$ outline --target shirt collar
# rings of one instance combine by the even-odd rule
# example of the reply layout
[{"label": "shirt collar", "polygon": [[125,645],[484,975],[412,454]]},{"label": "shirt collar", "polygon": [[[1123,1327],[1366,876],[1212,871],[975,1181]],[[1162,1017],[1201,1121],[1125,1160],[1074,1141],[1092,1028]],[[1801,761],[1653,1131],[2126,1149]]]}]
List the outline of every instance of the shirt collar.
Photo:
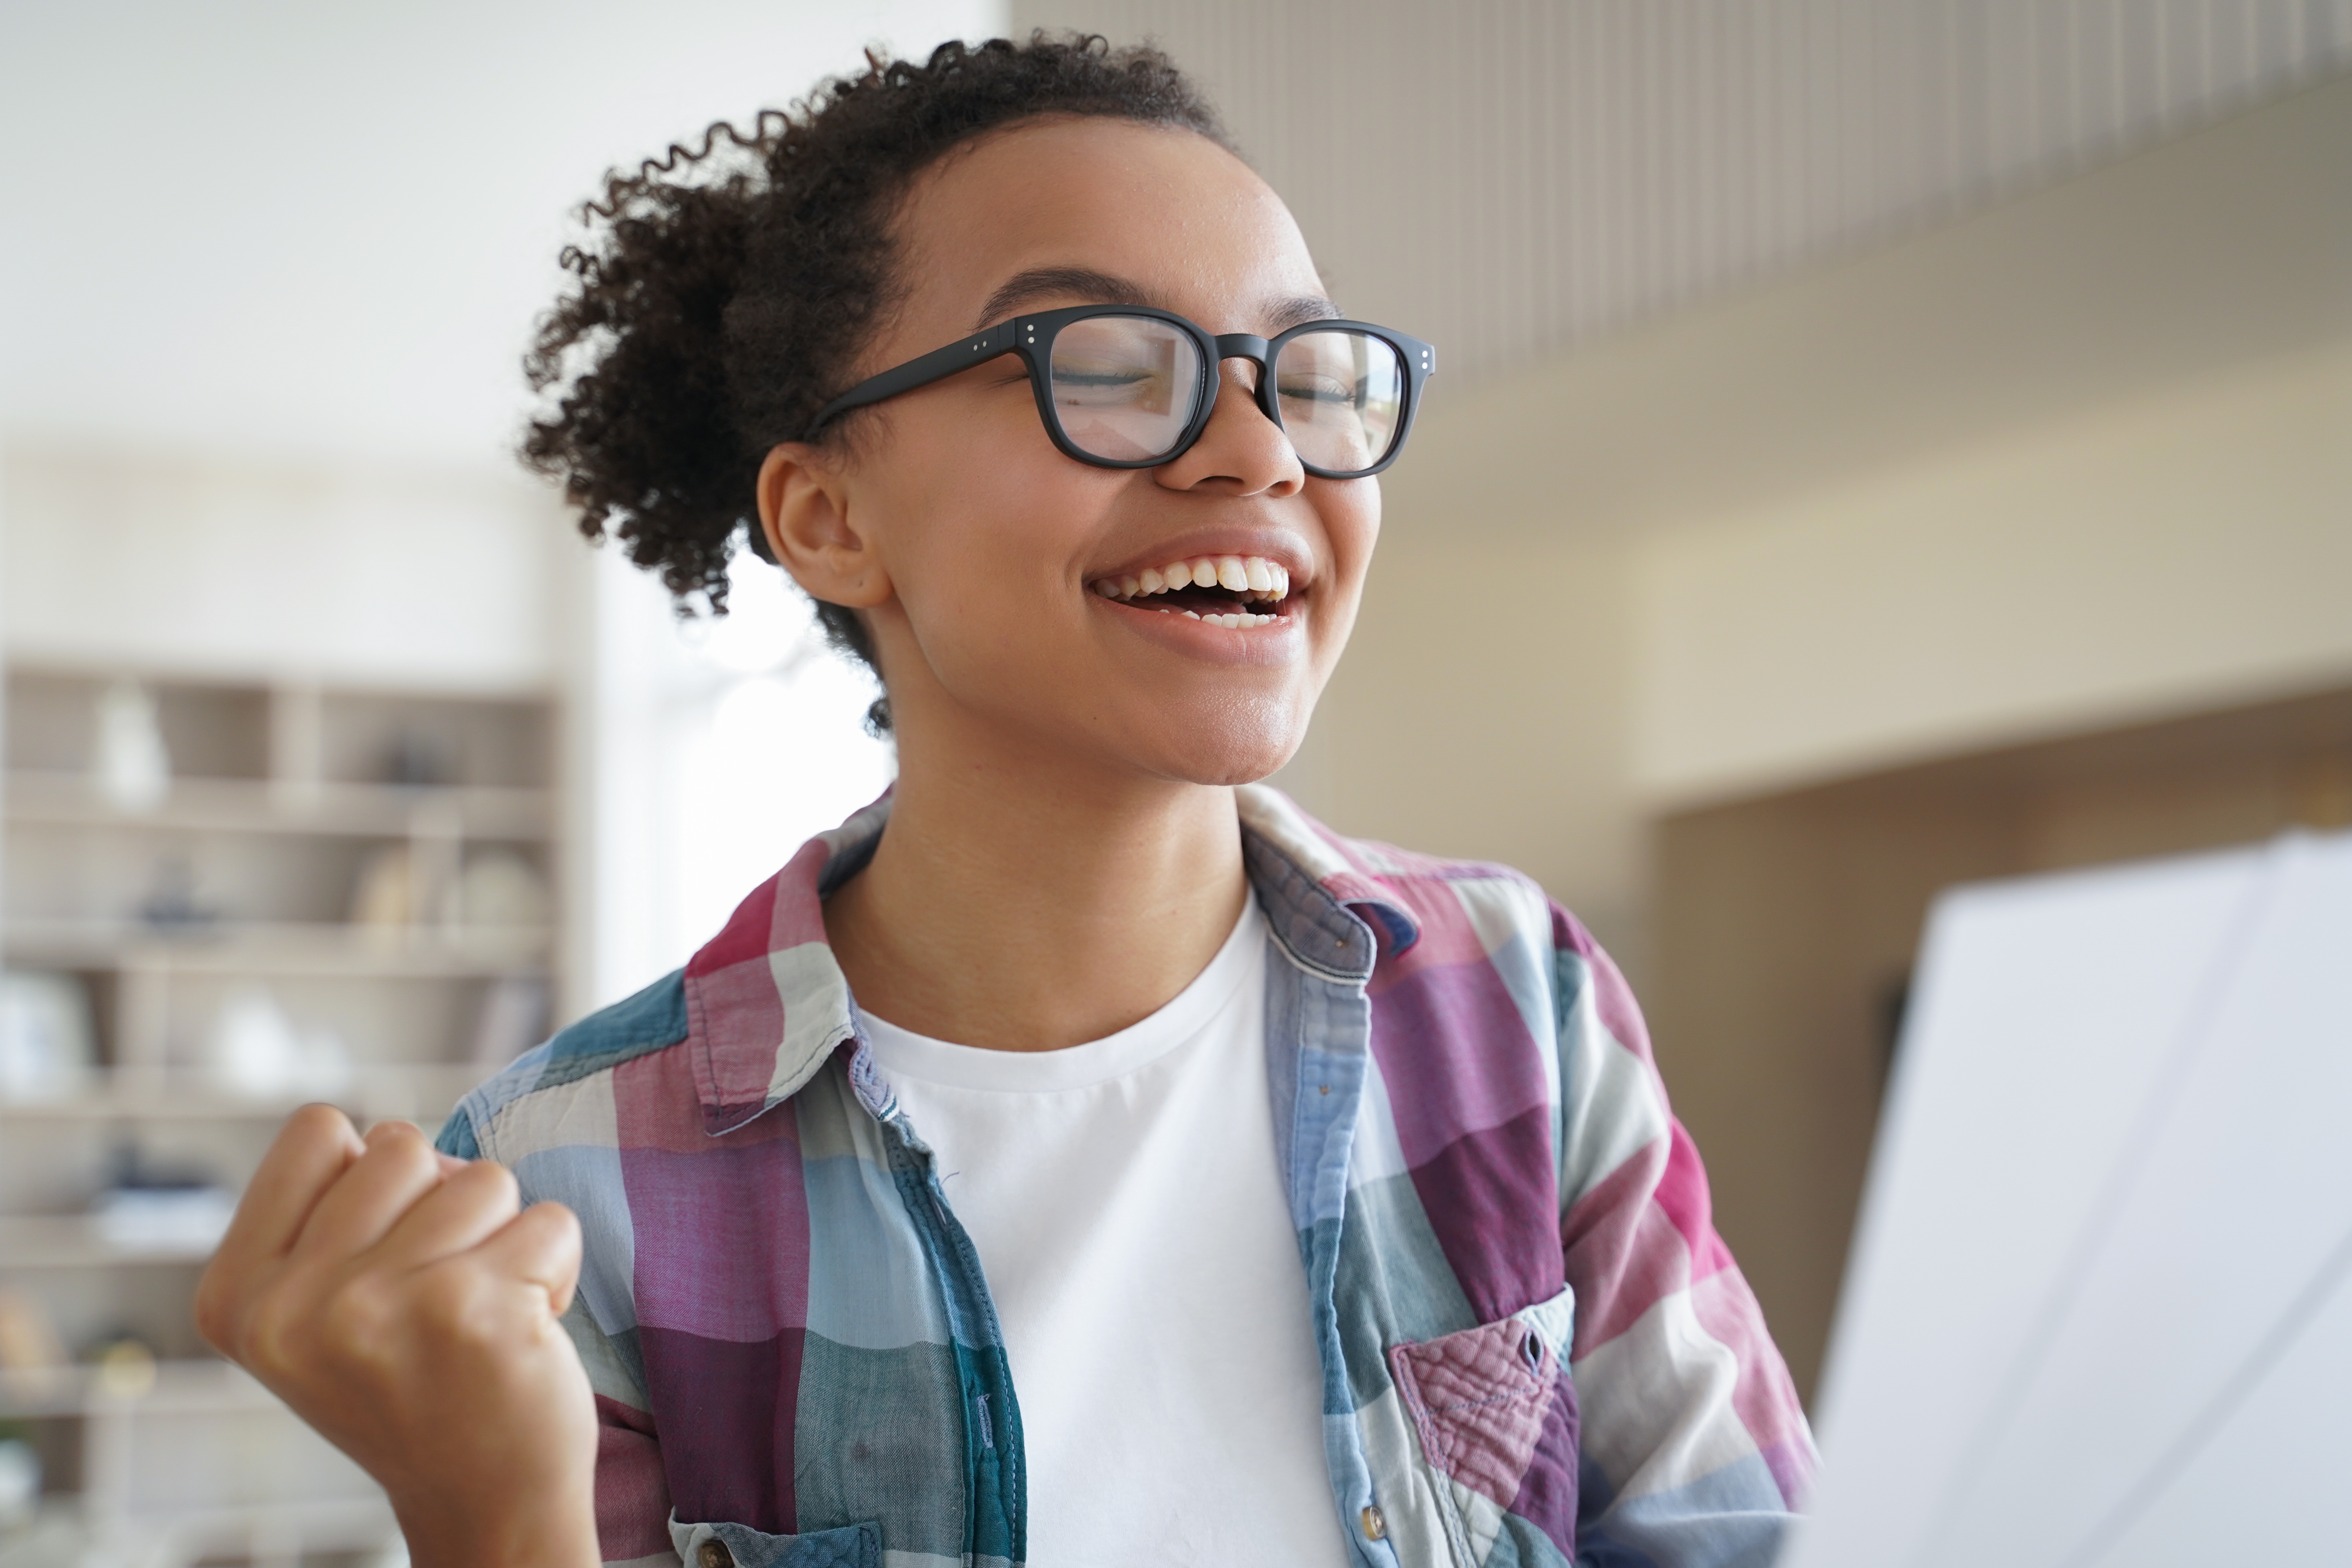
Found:
[{"label": "shirt collar", "polygon": [[[887,792],[836,827],[808,841],[778,873],[743,900],[720,932],[690,959],[684,972],[689,1052],[707,1131],[715,1136],[740,1127],[798,1091],[856,1031],[847,984],[825,940],[821,900],[869,861],[889,816]],[[1411,947],[1420,934],[1412,914],[1377,879],[1381,869],[1360,847],[1340,839],[1270,786],[1246,785],[1237,791],[1246,869],[1276,938],[1295,960],[1336,980],[1360,984],[1370,977],[1383,937],[1391,955]]]}]

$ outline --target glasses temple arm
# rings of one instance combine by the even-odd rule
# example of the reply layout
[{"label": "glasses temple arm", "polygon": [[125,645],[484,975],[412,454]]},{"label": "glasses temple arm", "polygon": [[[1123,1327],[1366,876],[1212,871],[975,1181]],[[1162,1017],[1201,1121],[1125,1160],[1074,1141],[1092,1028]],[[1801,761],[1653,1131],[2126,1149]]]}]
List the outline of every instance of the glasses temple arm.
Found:
[{"label": "glasses temple arm", "polygon": [[836,416],[918,389],[1015,350],[1015,321],[1006,321],[973,336],[924,354],[873,376],[825,405],[814,417],[801,439],[814,441]]}]

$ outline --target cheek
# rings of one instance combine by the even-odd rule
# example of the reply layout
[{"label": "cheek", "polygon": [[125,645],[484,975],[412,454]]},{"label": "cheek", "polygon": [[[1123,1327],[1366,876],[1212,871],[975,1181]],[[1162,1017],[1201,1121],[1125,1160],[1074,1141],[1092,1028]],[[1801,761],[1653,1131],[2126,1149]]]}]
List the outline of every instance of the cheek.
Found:
[{"label": "cheek", "polygon": [[1311,494],[1332,552],[1329,589],[1316,624],[1316,654],[1320,676],[1328,679],[1346,644],[1355,620],[1381,525],[1381,498],[1377,477],[1353,480],[1309,480],[1310,487],[1321,492]]},{"label": "cheek", "polygon": [[1052,448],[1029,413],[1027,425],[995,439],[974,440],[970,430],[951,446],[950,432],[907,431],[908,449],[925,452],[924,463],[904,465],[885,489],[887,556],[894,587],[918,640],[941,676],[978,659],[994,666],[1054,639],[1036,635],[1084,607],[1068,581],[1073,564],[1112,500],[1118,476],[1072,463]]}]

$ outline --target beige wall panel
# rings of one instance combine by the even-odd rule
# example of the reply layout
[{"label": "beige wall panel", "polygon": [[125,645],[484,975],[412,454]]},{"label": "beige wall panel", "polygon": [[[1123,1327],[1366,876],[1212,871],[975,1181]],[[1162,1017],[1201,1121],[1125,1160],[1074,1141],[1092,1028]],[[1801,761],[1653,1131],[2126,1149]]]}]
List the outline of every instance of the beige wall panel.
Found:
[{"label": "beige wall panel", "polygon": [[2013,434],[2161,386],[2352,333],[2352,79],[2340,79],[1886,250],[1718,301],[1471,388],[1442,369],[1411,453],[1387,481],[1400,525],[1425,516],[1455,526],[1654,531],[1705,522]]},{"label": "beige wall panel", "polygon": [[[1459,843],[1533,870],[1638,954],[1643,823],[1658,805],[2037,731],[2051,722],[2103,725],[2330,665],[2344,626],[2324,563],[2345,536],[2344,350],[2352,338],[2352,81],[2336,81],[1879,254],[1730,300],[1471,389],[1442,376],[1407,457],[1383,479],[1389,520],[1366,616],[1291,784],[1343,826],[1437,849]],[[2281,617],[2273,579],[2300,608]]]},{"label": "beige wall panel", "polygon": [[1827,1339],[1912,957],[1932,896],[1955,882],[2254,842],[2289,826],[2336,827],[2352,821],[2352,689],[1959,758],[1674,815],[1659,823],[1649,1009],[1660,1063],[1676,1108],[1706,1155],[1720,1227],[1756,1289],[1801,1390],[1810,1394]]},{"label": "beige wall panel", "polygon": [[1505,551],[1491,539],[1420,528],[1401,531],[1382,542],[1352,646],[1320,708],[1303,755],[1277,780],[1339,829],[1431,853],[1507,861],[1536,877],[1633,962],[1639,867],[1638,827],[1625,789],[1629,629],[1624,619],[1622,550],[1611,542],[1520,539]]},{"label": "beige wall panel", "polygon": [[2352,340],[2122,402],[2021,434],[1645,543],[1635,570],[1641,647],[1634,763],[1639,788],[1664,803],[1723,797],[1927,756],[2321,686],[2352,668]]}]

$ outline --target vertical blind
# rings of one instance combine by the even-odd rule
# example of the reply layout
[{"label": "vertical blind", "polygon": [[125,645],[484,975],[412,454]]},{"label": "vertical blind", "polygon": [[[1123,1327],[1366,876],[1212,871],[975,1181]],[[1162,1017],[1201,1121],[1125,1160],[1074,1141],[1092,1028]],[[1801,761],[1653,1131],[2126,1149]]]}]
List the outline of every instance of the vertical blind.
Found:
[{"label": "vertical blind", "polygon": [[2352,67],[2352,0],[1013,0],[1015,29],[1083,27],[1123,43],[1154,37],[1209,89],[1244,151],[1291,204],[1341,306],[1437,341],[1457,386],[1793,266],[1855,252],[2123,154]]}]

